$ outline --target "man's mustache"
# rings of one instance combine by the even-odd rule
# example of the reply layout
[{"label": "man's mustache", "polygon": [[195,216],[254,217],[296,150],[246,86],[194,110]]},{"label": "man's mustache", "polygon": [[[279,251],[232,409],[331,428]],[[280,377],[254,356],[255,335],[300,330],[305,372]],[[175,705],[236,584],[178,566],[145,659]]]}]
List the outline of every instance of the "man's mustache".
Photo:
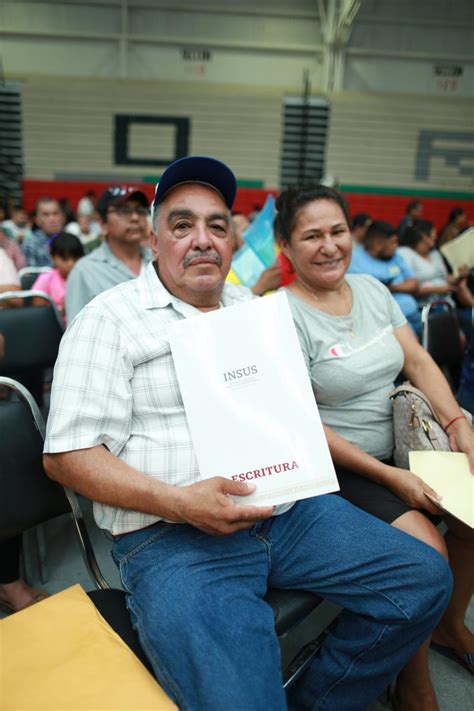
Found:
[{"label": "man's mustache", "polygon": [[186,267],[195,259],[200,258],[209,258],[213,260],[220,267],[222,263],[222,258],[217,252],[213,250],[209,250],[201,251],[197,251],[189,252],[186,256],[183,261],[183,266]]}]

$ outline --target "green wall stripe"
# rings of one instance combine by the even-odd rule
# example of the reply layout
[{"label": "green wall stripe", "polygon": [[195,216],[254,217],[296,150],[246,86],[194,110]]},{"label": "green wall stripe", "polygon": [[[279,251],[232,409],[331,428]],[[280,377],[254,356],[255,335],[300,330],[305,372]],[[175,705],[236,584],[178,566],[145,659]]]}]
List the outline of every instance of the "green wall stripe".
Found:
[{"label": "green wall stripe", "polygon": [[345,192],[386,195],[414,197],[418,196],[423,197],[442,198],[462,200],[474,200],[474,192],[461,192],[437,190],[401,188],[393,187],[384,187],[360,185],[349,185],[343,184],[338,187]]},{"label": "green wall stripe", "polygon": [[[262,180],[242,179],[237,181],[238,187],[260,189],[264,188],[264,181]],[[141,182],[148,183],[155,183],[159,181],[162,175],[152,175],[150,176],[144,176]]]},{"label": "green wall stripe", "polygon": [[[370,185],[358,185],[342,184],[338,187],[344,192],[353,193],[396,196],[442,198],[460,200],[474,200],[474,192],[464,192],[422,189],[416,189],[392,187],[382,187]],[[264,180],[240,179],[237,182],[238,186],[243,188],[264,189]],[[159,181],[160,175],[143,176],[143,183],[155,183]]]},{"label": "green wall stripe", "polygon": [[244,179],[240,180],[237,180],[237,183],[238,187],[249,188],[259,189],[263,189],[265,187],[264,185],[264,181],[262,180],[249,180]]}]

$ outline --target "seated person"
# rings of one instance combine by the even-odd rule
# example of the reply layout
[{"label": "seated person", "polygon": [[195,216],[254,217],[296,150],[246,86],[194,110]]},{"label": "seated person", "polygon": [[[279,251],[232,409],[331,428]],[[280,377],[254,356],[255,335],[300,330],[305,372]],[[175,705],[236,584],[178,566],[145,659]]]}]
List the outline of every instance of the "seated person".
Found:
[{"label": "seated person", "polygon": [[418,289],[418,283],[413,272],[397,252],[398,240],[395,228],[385,221],[374,221],[369,226],[361,246],[354,249],[348,273],[361,274],[368,274],[379,280],[389,289],[402,311],[408,322],[418,336],[421,335],[422,328],[418,305],[415,297]]},{"label": "seated person", "polygon": [[18,243],[13,238],[8,236],[8,230],[2,225],[0,225],[0,247],[2,247],[13,262],[18,271],[26,266],[26,260]]},{"label": "seated person", "polygon": [[22,247],[26,260],[27,265],[37,267],[48,266],[52,266],[52,263],[49,250],[49,242],[52,237],[64,228],[65,220],[65,216],[60,204],[57,200],[46,196],[38,200],[35,207],[35,215],[34,219],[37,227],[26,236],[23,242]]},{"label": "seated person", "polygon": [[2,225],[7,232],[7,235],[15,240],[20,246],[26,238],[31,235],[31,229],[29,223],[29,219],[28,212],[21,206],[12,207],[11,218],[3,221]]},{"label": "seated person", "polygon": [[[257,296],[262,296],[267,293],[278,289],[282,283],[282,277],[281,266],[277,257],[274,263],[263,270],[256,281],[250,288],[253,294]],[[247,229],[251,224],[248,218],[244,214],[237,212],[232,212],[231,224],[233,239],[233,256],[245,243],[243,236]],[[226,281],[231,284],[242,285],[241,280],[231,265]]]},{"label": "seated person", "polygon": [[19,611],[49,597],[48,593],[34,589],[20,577],[21,534],[13,538],[0,543],[0,610],[9,614]]},{"label": "seated person", "polygon": [[[395,467],[391,459],[394,446],[391,402],[388,396],[400,370],[429,397],[441,422],[449,434],[452,447],[467,454],[474,474],[474,435],[440,370],[412,334],[400,309],[386,288],[371,276],[347,273],[351,257],[352,242],[348,224],[348,211],[343,197],[335,190],[316,185],[313,189],[287,190],[278,197],[277,206],[282,249],[293,264],[297,279],[286,289],[341,487],[340,495],[366,511],[424,541],[446,555],[447,546],[454,576],[454,593],[447,612],[435,634],[436,641],[453,648],[466,665],[473,669],[474,653],[474,636],[465,625],[464,619],[474,587],[474,531],[447,515],[446,546],[437,529],[423,513],[442,515],[442,511],[425,496],[425,491],[437,498],[437,494],[413,473]],[[428,649],[426,644],[400,675],[398,692],[401,708],[437,709],[435,694],[429,678]]]},{"label": "seated person", "polygon": [[[59,311],[64,318],[65,314],[66,281],[70,272],[78,260],[84,256],[84,249],[79,238],[66,232],[60,232],[50,241],[50,251],[51,257],[54,267],[51,271],[40,274],[33,284],[32,289],[42,291],[48,294],[54,300]],[[33,300],[34,305],[41,304],[42,300],[37,296]]]},{"label": "seated person", "polygon": [[399,242],[400,246],[398,252],[409,266],[419,283],[417,299],[421,306],[439,298],[448,300],[454,307],[455,303],[451,296],[456,293],[461,300],[468,298],[467,306],[472,305],[472,295],[466,295],[464,291],[467,285],[467,273],[462,273],[457,277],[453,277],[449,273],[441,253],[435,248],[436,240],[436,231],[431,221],[419,221],[412,227],[406,229]]},{"label": "seated person", "polygon": [[422,219],[423,213],[423,204],[418,200],[414,200],[407,204],[405,215],[402,218],[397,229],[398,236],[401,236],[407,227],[412,226],[415,220]]},{"label": "seated person", "polygon": [[353,245],[356,246],[362,243],[366,234],[368,228],[372,222],[372,218],[366,213],[358,213],[352,217],[352,224],[351,233],[353,241]]},{"label": "seated person", "polygon": [[[20,280],[17,271],[13,262],[4,249],[0,246],[0,292],[19,291],[20,289]],[[1,307],[22,306],[22,299],[10,299],[1,302]]]},{"label": "seated person", "polygon": [[474,304],[473,295],[468,285],[469,268],[465,267],[460,269],[457,276],[450,274],[441,253],[435,248],[436,240],[436,231],[431,221],[418,221],[404,232],[398,252],[413,272],[419,283],[417,298],[419,305],[423,306],[439,299],[445,300],[457,309],[457,314],[461,329],[468,338],[472,327],[472,308]]},{"label": "seated person", "polygon": [[249,226],[250,222],[249,218],[244,214],[240,212],[232,212],[232,229],[234,242],[233,247],[234,252],[243,246],[244,242],[243,235]]},{"label": "seated person", "polygon": [[474,414],[474,329],[471,329],[470,340],[468,347],[466,351],[461,374],[460,385],[457,395],[457,399],[460,405],[465,409]]},{"label": "seated person", "polygon": [[456,237],[465,229],[466,215],[464,208],[460,207],[455,207],[450,211],[446,224],[441,229],[436,245],[438,248]]},{"label": "seated person", "polygon": [[151,255],[148,249],[143,248],[142,244],[147,237],[148,230],[149,202],[145,194],[134,186],[111,186],[100,195],[96,207],[104,240],[101,245],[92,251],[75,265],[68,279],[66,295],[66,312],[70,322],[86,304],[103,291],[123,282],[137,277],[149,262]]},{"label": "seated person", "polygon": [[76,236],[80,239],[85,251],[87,254],[91,252],[95,249],[100,246],[101,242],[100,235],[100,227],[97,222],[93,221],[92,216],[89,214],[78,213],[77,220],[71,222],[66,225],[65,231]]},{"label": "seated person", "polygon": [[[312,591],[341,604],[345,610],[320,652],[290,691],[290,706],[301,709],[324,708],[335,711],[363,710],[389,683],[437,624],[451,593],[449,569],[440,553],[348,504],[338,496],[325,495],[274,508],[245,505],[245,497],[254,490],[249,485],[218,476],[201,481],[166,330],[168,323],[252,299],[248,289],[224,283],[232,258],[231,210],[236,191],[236,177],[226,165],[209,157],[187,157],[174,162],[164,171],[155,193],[152,237],[153,261],[140,276],[103,293],[81,311],[64,336],[55,370],[44,460],[48,476],[94,500],[95,520],[114,537],[112,555],[120,569],[133,622],[159,682],[180,708],[213,711],[228,709],[287,709],[287,701],[281,680],[280,655],[272,611],[263,598],[269,586]],[[201,367],[196,353],[196,378]]]}]

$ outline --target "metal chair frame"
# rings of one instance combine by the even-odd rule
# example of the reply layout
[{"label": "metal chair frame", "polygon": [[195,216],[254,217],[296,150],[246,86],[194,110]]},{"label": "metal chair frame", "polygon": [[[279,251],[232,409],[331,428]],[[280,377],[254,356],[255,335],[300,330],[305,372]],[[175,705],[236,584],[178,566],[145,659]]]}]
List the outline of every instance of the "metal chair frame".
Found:
[{"label": "metal chair frame", "polygon": [[19,277],[22,290],[30,290],[33,285],[34,281],[30,284],[28,282],[29,280],[25,283],[26,278],[30,276],[34,276],[35,278],[41,274],[50,272],[54,268],[50,267],[41,267],[27,266],[22,268],[18,272],[18,277]]},{"label": "metal chair frame", "polygon": [[[454,388],[454,382],[462,366],[463,352],[460,333],[456,313],[450,302],[441,299],[435,300],[423,307],[421,315],[423,327],[422,344],[445,374],[451,387]],[[444,320],[443,340],[440,344],[439,339],[435,342],[433,335],[433,324],[436,317]]]},{"label": "metal chair frame", "polygon": [[[282,663],[285,688],[289,687],[307,667],[318,650],[326,630],[340,612],[340,607],[320,599],[308,592],[270,589],[266,598],[274,613],[276,630],[282,650]],[[107,599],[117,607],[122,618],[126,615],[126,619],[120,621],[131,628],[131,624],[125,605],[125,601],[120,599],[119,594],[124,592],[112,589],[102,574],[94,552],[79,503],[75,494],[72,490],[50,481],[44,473],[45,482],[63,491],[64,497],[64,510],[58,513],[70,513],[73,519],[76,532],[85,566],[97,591],[109,591],[110,598],[104,593],[89,593],[92,599],[106,617],[106,605]],[[34,399],[26,388],[13,379],[0,376],[0,384],[14,392],[29,409],[35,427],[43,440],[45,435],[45,424],[40,411]],[[0,527],[0,541],[10,537],[3,534]],[[141,649],[130,645],[139,657]],[[146,658],[141,660],[147,665]],[[54,512],[53,516],[60,515]]]},{"label": "metal chair frame", "polygon": [[[64,321],[53,298],[47,293],[40,290],[19,290],[17,291],[8,291],[0,293],[0,309],[2,309],[2,304],[1,302],[13,299],[28,299],[30,300],[35,297],[39,297],[47,301],[49,306],[53,309],[54,314],[59,326],[64,332],[65,328]],[[15,307],[6,307],[9,308],[15,308],[15,311],[19,310]]]},{"label": "metal chair frame", "polygon": [[[61,487],[69,505],[71,515],[73,519],[82,555],[84,562],[92,581],[97,589],[110,589],[109,585],[103,576],[97,562],[79,503],[75,494],[72,490],[65,487]],[[29,407],[34,424],[40,435],[42,440],[44,440],[45,434],[45,423],[38,406],[31,394],[22,384],[15,380],[4,376],[0,376],[0,387],[5,387],[16,393],[26,404]],[[64,513],[67,513],[67,506],[65,501],[65,509]]]}]

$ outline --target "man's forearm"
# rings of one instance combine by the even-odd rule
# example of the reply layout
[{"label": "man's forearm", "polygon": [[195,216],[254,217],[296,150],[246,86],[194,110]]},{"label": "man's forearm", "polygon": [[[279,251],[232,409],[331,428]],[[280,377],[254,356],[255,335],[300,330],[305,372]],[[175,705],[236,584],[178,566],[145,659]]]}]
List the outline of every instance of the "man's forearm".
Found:
[{"label": "man's forearm", "polygon": [[131,467],[112,454],[103,445],[92,448],[61,453],[44,455],[44,466],[48,476],[63,485],[95,501],[117,507],[154,515],[171,520],[180,520],[176,513],[177,491],[176,487],[165,484]]},{"label": "man's forearm", "polygon": [[154,515],[176,523],[187,523],[211,535],[227,535],[239,530],[251,527],[256,521],[270,517],[274,511],[272,506],[260,507],[240,504],[237,497],[246,497],[255,489],[243,482],[236,482],[219,476],[182,487],[168,485],[132,468],[110,453],[102,445],[94,448],[54,454],[44,454],[44,468],[52,479],[97,502]]}]

